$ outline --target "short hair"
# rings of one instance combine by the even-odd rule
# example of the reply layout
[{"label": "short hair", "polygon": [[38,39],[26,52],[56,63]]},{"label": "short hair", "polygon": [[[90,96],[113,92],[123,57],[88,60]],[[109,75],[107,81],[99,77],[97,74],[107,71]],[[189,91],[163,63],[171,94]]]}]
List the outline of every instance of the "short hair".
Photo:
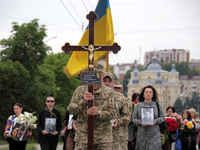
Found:
[{"label": "short hair", "polygon": [[133,93],[132,98],[133,103],[135,101],[138,96],[139,98],[139,93]]},{"label": "short hair", "polygon": [[170,108],[174,114],[175,112],[175,108],[171,106],[167,107],[166,111],[168,111]]},{"label": "short hair", "polygon": [[156,90],[153,86],[149,85],[145,87],[144,87],[141,92],[140,95],[139,100],[140,98],[140,102],[144,102],[144,91],[148,88],[152,89],[153,93],[152,101],[158,101],[158,94]]}]

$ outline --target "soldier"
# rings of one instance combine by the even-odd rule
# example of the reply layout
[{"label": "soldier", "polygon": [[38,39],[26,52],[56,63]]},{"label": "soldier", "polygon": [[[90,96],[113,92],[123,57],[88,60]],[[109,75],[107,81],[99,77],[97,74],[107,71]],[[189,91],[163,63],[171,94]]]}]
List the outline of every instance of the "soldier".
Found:
[{"label": "soldier", "polygon": [[[115,106],[116,108],[117,118],[112,118],[114,119],[113,132],[113,149],[118,150],[118,149],[122,150],[126,150],[127,149],[128,137],[128,123],[130,122],[131,108],[131,102],[127,100],[125,96],[122,94],[120,94],[124,91],[122,89],[122,92],[115,91]],[[115,83],[113,74],[109,72],[106,72],[103,80],[103,84],[113,88]]]},{"label": "soldier", "polygon": [[[87,123],[87,116],[90,115],[94,115],[94,149],[97,150],[112,150],[112,146],[111,144],[113,140],[112,133],[112,127],[110,121],[110,120],[116,116],[116,113],[114,103],[114,91],[113,89],[103,85],[95,85],[94,88],[94,94],[92,95],[91,93],[87,92],[89,87],[85,86],[80,86],[76,89],[68,107],[69,112],[73,114],[78,116],[76,123],[77,125],[77,129],[75,137],[75,143],[76,141],[75,148],[77,150],[87,150],[87,133],[88,128]],[[104,69],[103,65],[99,63],[95,63],[94,67],[94,71],[95,70],[102,72],[102,76],[101,80],[103,79],[104,75]],[[94,106],[88,109],[87,108],[87,104],[88,100],[94,100]]]}]

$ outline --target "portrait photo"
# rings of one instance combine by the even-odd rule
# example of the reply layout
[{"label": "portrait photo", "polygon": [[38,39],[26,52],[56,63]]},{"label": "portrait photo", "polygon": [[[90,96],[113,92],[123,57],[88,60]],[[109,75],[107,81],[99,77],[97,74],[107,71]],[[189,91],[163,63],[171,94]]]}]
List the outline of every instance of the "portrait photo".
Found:
[{"label": "portrait photo", "polygon": [[141,110],[141,120],[143,125],[153,125],[154,123],[154,111],[153,107],[142,107]]}]

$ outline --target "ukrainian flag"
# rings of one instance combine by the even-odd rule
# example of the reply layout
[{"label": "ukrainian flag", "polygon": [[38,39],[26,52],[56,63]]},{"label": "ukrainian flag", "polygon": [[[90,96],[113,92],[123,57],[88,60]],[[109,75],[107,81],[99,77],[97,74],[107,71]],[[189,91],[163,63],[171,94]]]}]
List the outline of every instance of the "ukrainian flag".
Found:
[{"label": "ukrainian flag", "polygon": [[[112,17],[110,7],[109,0],[99,0],[99,1],[95,10],[95,12],[98,16],[99,17],[95,20],[94,37],[94,44],[97,45],[111,46],[114,42],[114,35]],[[88,52],[76,51],[75,53],[74,51],[70,58],[67,65],[64,70],[68,78],[69,78],[73,77],[77,75],[82,71],[88,68]],[[89,31],[88,27],[87,27],[78,45],[85,45],[85,46],[89,44]],[[103,52],[105,51],[97,52],[98,51],[94,52],[94,60],[95,62],[100,60],[105,57],[108,52]]]}]

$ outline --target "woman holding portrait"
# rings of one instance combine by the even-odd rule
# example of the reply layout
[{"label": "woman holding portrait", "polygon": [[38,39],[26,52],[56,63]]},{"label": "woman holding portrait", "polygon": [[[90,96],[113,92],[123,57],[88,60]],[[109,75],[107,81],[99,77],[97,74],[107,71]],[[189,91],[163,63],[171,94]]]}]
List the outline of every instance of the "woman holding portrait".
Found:
[{"label": "woman holding portrait", "polygon": [[[6,138],[6,140],[9,144],[9,150],[25,150],[26,148],[27,142],[27,138],[25,138],[21,141],[17,140],[19,141],[14,140],[11,134],[12,132],[12,126],[15,122],[15,119],[20,116],[20,115],[22,112],[23,108],[21,104],[20,103],[16,103],[13,108],[14,110],[15,115],[13,115],[9,116],[8,121],[7,119],[7,123],[6,125],[4,134]],[[29,131],[27,131],[25,135],[27,137],[31,137],[31,132]],[[14,136],[14,132],[13,130],[13,134]],[[17,134],[16,132],[15,134]]]},{"label": "woman holding portrait", "polygon": [[[138,126],[137,136],[136,143],[136,149],[139,150],[152,150],[152,149],[156,150],[160,150],[162,149],[161,142],[161,136],[160,132],[159,125],[160,124],[165,121],[164,113],[162,108],[160,104],[158,102],[159,110],[160,114],[158,116],[158,108],[157,106],[158,96],[157,92],[153,86],[150,85],[143,88],[141,93],[140,94],[140,102],[136,105],[132,118],[132,122]],[[152,115],[154,118],[154,120],[152,124],[142,124],[142,122],[141,118],[143,118],[141,110],[145,108],[151,108],[153,109],[153,113]]]}]

